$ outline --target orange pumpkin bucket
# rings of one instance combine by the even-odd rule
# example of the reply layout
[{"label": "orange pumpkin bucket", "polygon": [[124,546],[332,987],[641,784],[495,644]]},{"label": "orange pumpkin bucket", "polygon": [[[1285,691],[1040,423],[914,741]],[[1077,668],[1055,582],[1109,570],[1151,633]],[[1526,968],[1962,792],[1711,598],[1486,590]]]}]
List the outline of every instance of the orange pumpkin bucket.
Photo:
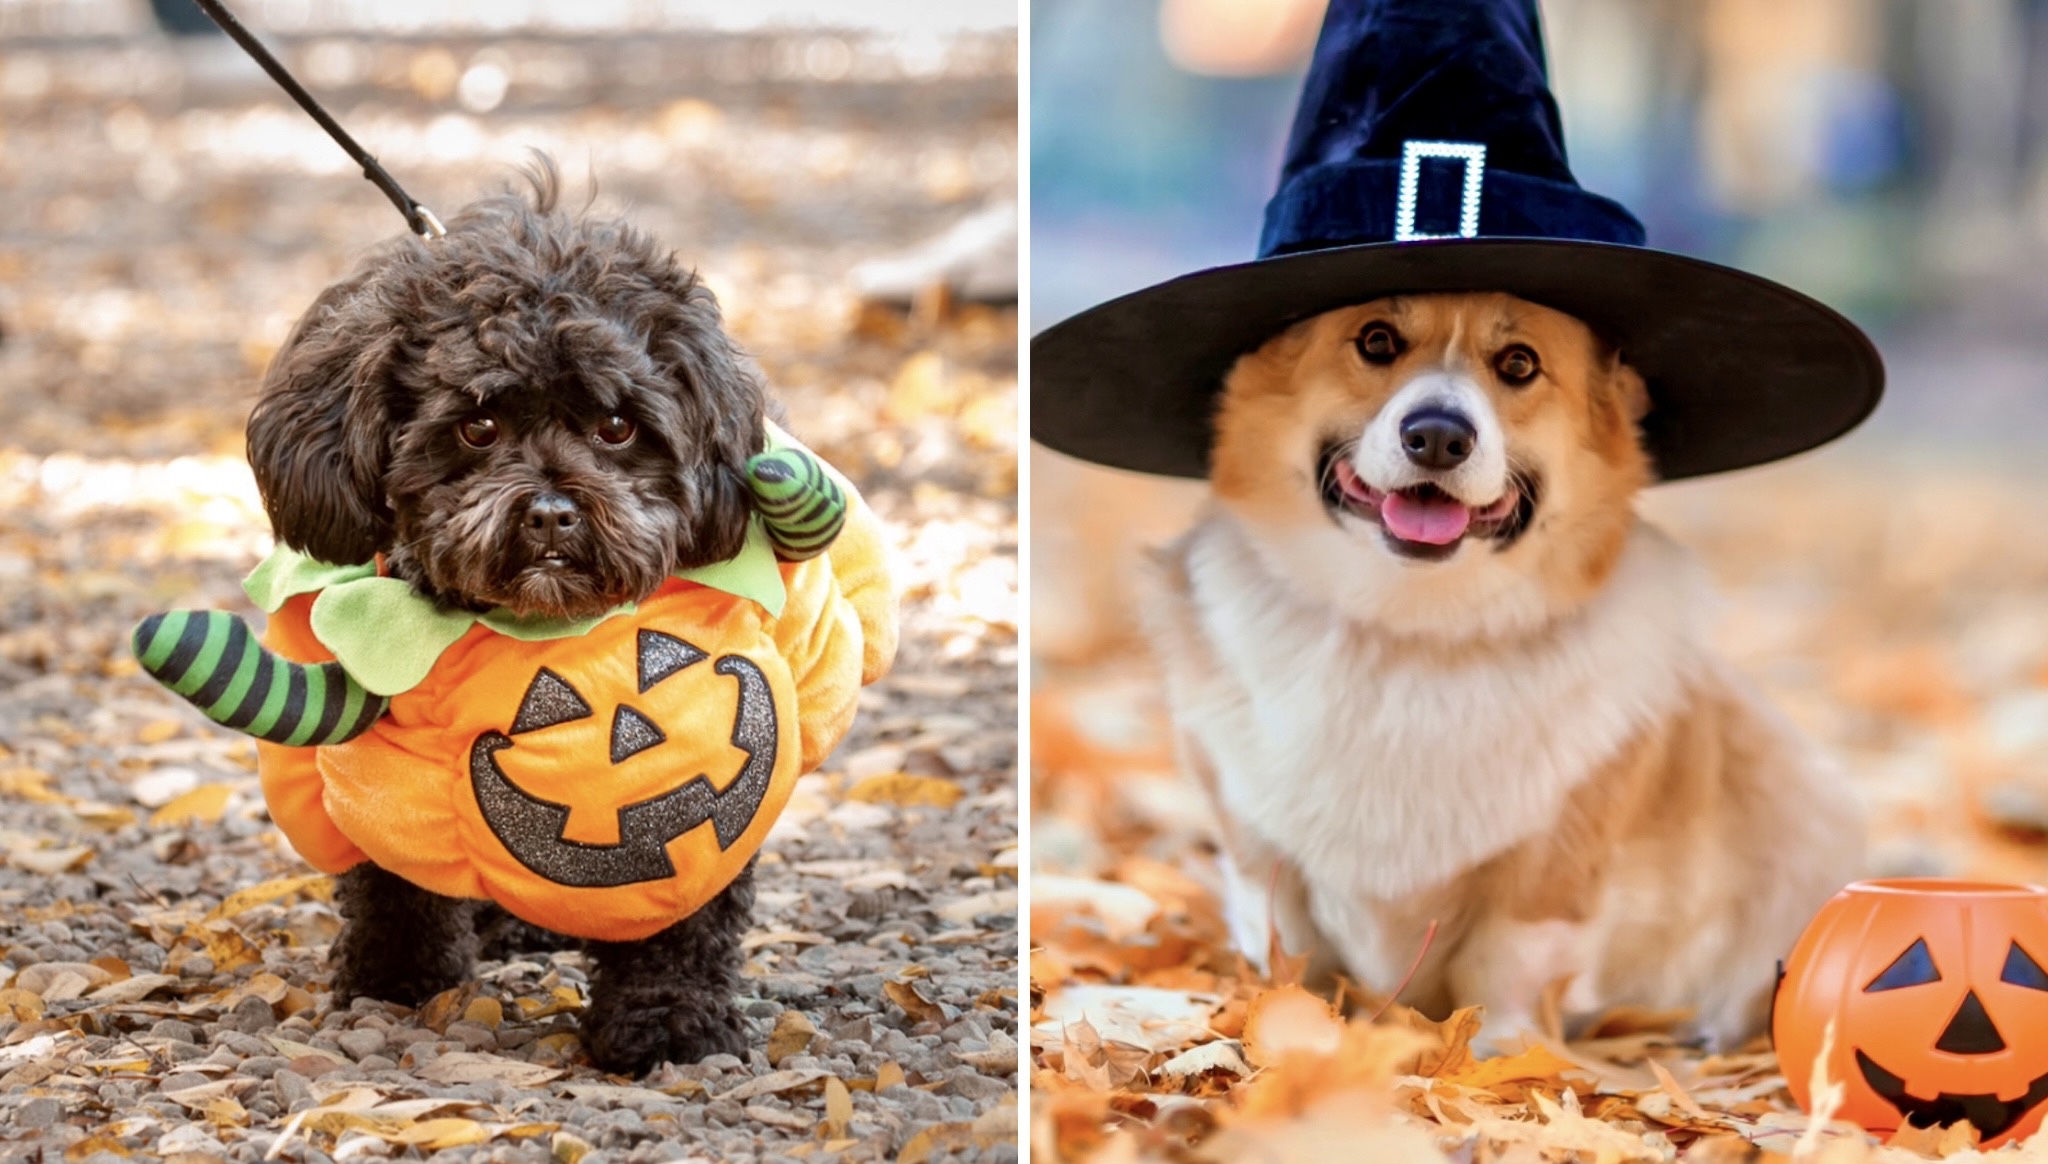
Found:
[{"label": "orange pumpkin bucket", "polygon": [[1823,906],[1791,952],[1773,1006],[1772,1025],[1778,1056],[1795,1100],[1810,1112],[1812,1075],[1830,1021],[1835,1031],[1825,1075],[1846,1088],[1840,1117],[1882,1135],[1904,1124],[1930,1127],[1967,1121],[1976,1127],[1986,1147],[2023,1139],[2038,1130],[2048,1105],[2048,890],[2030,886],[1934,878],[1902,878],[1853,883]]}]

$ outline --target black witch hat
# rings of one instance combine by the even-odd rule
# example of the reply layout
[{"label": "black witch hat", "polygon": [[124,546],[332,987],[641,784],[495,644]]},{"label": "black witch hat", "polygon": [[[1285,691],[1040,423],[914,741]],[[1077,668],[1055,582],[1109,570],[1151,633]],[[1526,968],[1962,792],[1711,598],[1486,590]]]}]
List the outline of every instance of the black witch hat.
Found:
[{"label": "black witch hat", "polygon": [[1811,448],[1849,431],[1874,409],[1883,388],[1883,366],[1871,342],[1850,321],[1806,295],[1745,272],[1645,247],[1643,226],[1622,206],[1580,188],[1566,165],[1559,114],[1549,91],[1536,0],[1332,0],[1300,100],[1277,193],[1268,205],[1258,261],[1197,272],[1100,305],[1034,336],[1031,352],[1032,438],[1054,449],[1109,466],[1184,477],[1206,476],[1213,408],[1232,362],[1294,323],[1337,307],[1400,293],[1502,290],[1577,316],[1615,345],[1649,385],[1652,405],[1642,430],[1660,478],[1675,479],[1759,464]]}]

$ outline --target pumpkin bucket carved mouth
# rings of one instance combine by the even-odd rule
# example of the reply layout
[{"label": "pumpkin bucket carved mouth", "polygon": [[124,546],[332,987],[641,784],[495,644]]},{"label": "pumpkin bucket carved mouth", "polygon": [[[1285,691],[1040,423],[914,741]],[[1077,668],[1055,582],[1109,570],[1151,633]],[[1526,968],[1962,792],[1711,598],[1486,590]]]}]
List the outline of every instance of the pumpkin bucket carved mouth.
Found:
[{"label": "pumpkin bucket carved mouth", "polygon": [[1991,1094],[1953,1094],[1944,1092],[1929,1100],[1910,1095],[1902,1078],[1888,1071],[1859,1049],[1854,1053],[1862,1076],[1871,1089],[1897,1109],[1907,1122],[1916,1127],[1927,1128],[1967,1121],[1976,1127],[1982,1140],[1989,1141],[2011,1129],[2048,1097],[2048,1073],[2034,1078],[2024,1095],[2009,1102]]}]

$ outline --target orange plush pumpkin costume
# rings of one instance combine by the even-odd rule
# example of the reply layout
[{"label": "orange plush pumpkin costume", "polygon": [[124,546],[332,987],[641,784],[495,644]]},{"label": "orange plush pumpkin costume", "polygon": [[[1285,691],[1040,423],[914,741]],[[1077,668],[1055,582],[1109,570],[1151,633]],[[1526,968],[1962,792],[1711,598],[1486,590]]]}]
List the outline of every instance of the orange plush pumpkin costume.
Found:
[{"label": "orange plush pumpkin costume", "polygon": [[691,914],[728,885],[759,849],[799,775],[820,764],[852,723],[858,689],[887,671],[896,643],[896,600],[877,521],[848,485],[846,526],[827,554],[802,562],[776,562],[758,527],[739,560],[671,579],[651,598],[586,624],[558,625],[436,612],[372,566],[337,569],[281,550],[250,578],[250,596],[272,614],[264,645],[297,662],[339,660],[352,676],[393,703],[367,733],[341,744],[306,749],[259,742],[259,769],[271,814],[298,851],[316,868],[335,874],[368,859],[440,895],[494,899],[517,916],[557,932],[607,941],[644,938]]}]

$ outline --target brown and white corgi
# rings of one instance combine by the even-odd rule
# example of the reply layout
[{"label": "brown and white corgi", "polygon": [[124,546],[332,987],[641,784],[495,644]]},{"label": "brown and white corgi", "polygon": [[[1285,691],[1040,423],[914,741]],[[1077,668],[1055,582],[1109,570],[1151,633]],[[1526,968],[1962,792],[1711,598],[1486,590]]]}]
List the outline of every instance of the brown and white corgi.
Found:
[{"label": "brown and white corgi", "polygon": [[1564,980],[1567,1016],[1624,1004],[1694,1010],[1700,1034],[1725,1046],[1761,1029],[1775,968],[1814,909],[1860,870],[1863,829],[1848,783],[1706,645],[1704,574],[1687,552],[1637,516],[1632,501],[1653,474],[1636,429],[1650,402],[1643,381],[1579,319],[1502,293],[1402,295],[1305,319],[1235,364],[1216,419],[1209,508],[1164,554],[1147,615],[1185,765],[1209,792],[1217,817],[1233,940],[1263,966],[1271,926],[1285,947],[1376,991],[1393,990],[1416,957],[1432,920],[1441,928],[1402,1000],[1430,1012],[1484,1003],[1495,1044],[1533,1027],[1543,992]]}]

